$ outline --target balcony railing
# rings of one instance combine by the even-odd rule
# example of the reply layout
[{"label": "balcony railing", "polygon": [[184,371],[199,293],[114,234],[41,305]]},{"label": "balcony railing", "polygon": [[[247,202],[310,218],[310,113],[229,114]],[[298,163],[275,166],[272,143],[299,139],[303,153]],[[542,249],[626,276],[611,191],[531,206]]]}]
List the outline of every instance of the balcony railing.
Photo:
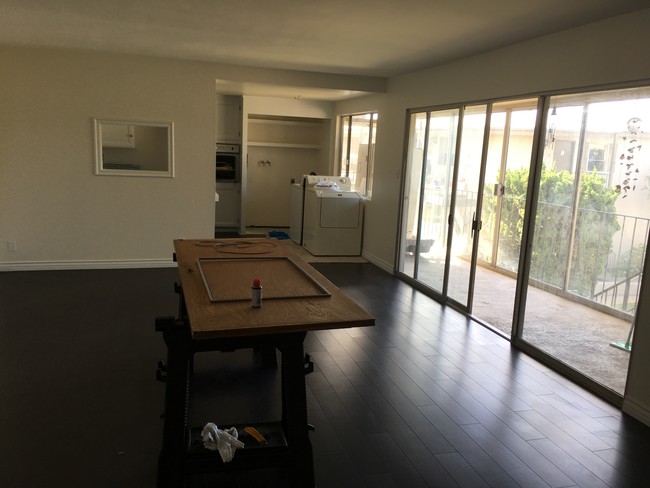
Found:
[{"label": "balcony railing", "polygon": [[605,271],[598,279],[594,285],[591,299],[608,307],[630,315],[634,313],[639,297],[643,265],[648,244],[648,238],[650,227],[650,219],[619,214],[614,214],[621,228],[612,240],[612,250],[608,257]]},{"label": "balcony railing", "polygon": [[[648,218],[578,208],[576,219],[577,225],[573,241],[570,236],[573,207],[539,202],[537,212],[553,222],[545,222],[563,235],[553,243],[556,257],[555,261],[531,267],[531,284],[562,294],[570,295],[579,301],[592,303],[594,307],[613,315],[631,320],[639,298],[642,268],[646,253],[650,223]],[[448,196],[441,192],[431,192],[423,208],[421,239],[431,239],[440,244],[446,242],[447,217],[441,214],[446,206],[445,201]],[[454,235],[464,232],[465,225],[470,225],[476,202],[476,192],[458,192],[455,209]],[[499,259],[509,259],[511,264],[496,262],[496,269],[514,271],[519,251],[520,237],[512,237],[491,245],[510,246],[510,250],[499,249]],[[584,239],[587,235],[600,245],[582,250],[583,256],[577,256],[569,244],[579,237]],[[580,260],[591,259],[595,264],[588,273],[581,271]],[[501,222],[501,230],[506,226],[510,229],[522,228],[521,222]],[[598,252],[603,249],[608,252],[606,262],[598,261]],[[522,220],[521,213],[512,212],[501,215],[518,215]],[[610,238],[609,246],[606,242],[597,242]],[[513,198],[508,204],[516,205]]]}]

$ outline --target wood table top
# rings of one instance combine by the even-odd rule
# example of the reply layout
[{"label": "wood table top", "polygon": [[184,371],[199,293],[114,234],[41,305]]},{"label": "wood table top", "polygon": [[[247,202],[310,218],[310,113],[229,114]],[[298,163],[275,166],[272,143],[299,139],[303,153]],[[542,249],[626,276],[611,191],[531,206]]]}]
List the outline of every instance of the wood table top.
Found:
[{"label": "wood table top", "polygon": [[[314,330],[365,326],[374,325],[374,318],[310,265],[287,249],[282,240],[263,238],[242,238],[238,239],[174,240],[174,246],[193,339],[207,339],[309,331]],[[251,308],[251,285],[254,278],[262,279],[263,294],[262,307]]]}]

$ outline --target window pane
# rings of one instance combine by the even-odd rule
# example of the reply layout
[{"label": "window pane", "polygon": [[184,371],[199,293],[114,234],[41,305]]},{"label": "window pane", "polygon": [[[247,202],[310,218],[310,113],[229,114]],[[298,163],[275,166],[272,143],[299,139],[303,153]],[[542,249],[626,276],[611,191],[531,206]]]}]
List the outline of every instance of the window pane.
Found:
[{"label": "window pane", "polygon": [[348,172],[349,162],[348,157],[350,137],[350,116],[341,117],[341,131],[340,162],[340,176],[347,176]]},{"label": "window pane", "polygon": [[459,109],[435,111],[430,114],[430,123],[427,143],[426,161],[421,221],[421,227],[419,236],[420,252],[418,258],[418,279],[438,292],[443,291],[448,234],[448,227],[447,220],[450,212],[452,184],[459,116]]},{"label": "window pane", "polygon": [[493,108],[490,120],[490,132],[485,174],[485,187],[483,191],[483,212],[481,217],[482,223],[482,230],[479,238],[478,259],[486,263],[495,264],[496,243],[498,234],[498,226],[499,216],[498,209],[500,193],[499,186],[501,182],[500,177],[504,148],[506,112],[498,110],[496,104]]},{"label": "window pane", "polygon": [[[650,119],[650,89],[643,88],[551,97],[547,117],[542,173],[537,208],[525,318],[522,337],[554,357],[620,394],[624,391],[636,306],[638,301],[642,267],[646,254],[650,217],[649,197],[650,169],[650,139],[646,122]],[[543,317],[539,316],[533,303],[546,303]]]},{"label": "window pane", "polygon": [[376,137],[376,129],[377,113],[368,113],[342,117],[341,130],[341,146],[342,152],[340,160],[341,176],[346,176],[350,178],[352,189],[366,195],[370,193],[372,174],[374,167],[374,148]]},{"label": "window pane", "polygon": [[410,277],[415,277],[415,261],[414,257],[419,231],[419,214],[422,172],[424,161],[424,142],[426,135],[427,113],[417,113],[410,116],[408,152],[406,166],[402,229],[401,234],[401,253],[399,263],[399,270]]},{"label": "window pane", "polygon": [[377,120],[377,114],[374,114],[371,121],[371,131],[370,135],[371,139],[370,143],[368,159],[367,171],[366,196],[371,198],[372,194],[373,180],[374,170],[375,152],[376,142]]},{"label": "window pane", "polygon": [[[531,163],[535,121],[538,99],[522,99],[493,104],[490,122],[490,132],[483,189],[481,222],[482,226],[479,242],[479,264],[477,268],[472,309],[473,315],[485,321],[507,335],[511,335],[515,302],[516,280],[522,239],[529,168]],[[495,298],[494,290],[498,290],[498,302]]]},{"label": "window pane", "polygon": [[448,296],[463,305],[468,305],[470,275],[474,233],[472,228],[476,209],[478,192],[480,187],[480,178],[482,152],[486,118],[486,105],[466,107],[463,115],[463,119],[453,222],[453,234],[448,283]]}]

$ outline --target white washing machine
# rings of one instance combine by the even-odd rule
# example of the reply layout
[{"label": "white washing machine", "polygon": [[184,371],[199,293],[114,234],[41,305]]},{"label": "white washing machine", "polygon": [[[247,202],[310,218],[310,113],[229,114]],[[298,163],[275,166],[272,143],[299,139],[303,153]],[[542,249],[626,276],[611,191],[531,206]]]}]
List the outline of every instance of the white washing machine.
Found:
[{"label": "white washing machine", "polygon": [[351,189],[351,183],[348,177],[333,176],[311,175],[306,178],[304,193],[303,234],[303,247],[316,256],[357,256],[361,254],[361,248],[363,221],[363,196]]}]

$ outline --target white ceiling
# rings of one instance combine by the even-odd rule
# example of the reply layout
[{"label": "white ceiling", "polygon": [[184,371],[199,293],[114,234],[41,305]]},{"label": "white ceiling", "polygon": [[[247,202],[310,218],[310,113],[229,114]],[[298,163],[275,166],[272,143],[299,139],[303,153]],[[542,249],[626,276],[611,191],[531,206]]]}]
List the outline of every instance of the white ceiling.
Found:
[{"label": "white ceiling", "polygon": [[0,0],[0,43],[24,45],[80,48],[260,67],[388,78],[609,17],[650,7],[650,0],[90,0]]}]

